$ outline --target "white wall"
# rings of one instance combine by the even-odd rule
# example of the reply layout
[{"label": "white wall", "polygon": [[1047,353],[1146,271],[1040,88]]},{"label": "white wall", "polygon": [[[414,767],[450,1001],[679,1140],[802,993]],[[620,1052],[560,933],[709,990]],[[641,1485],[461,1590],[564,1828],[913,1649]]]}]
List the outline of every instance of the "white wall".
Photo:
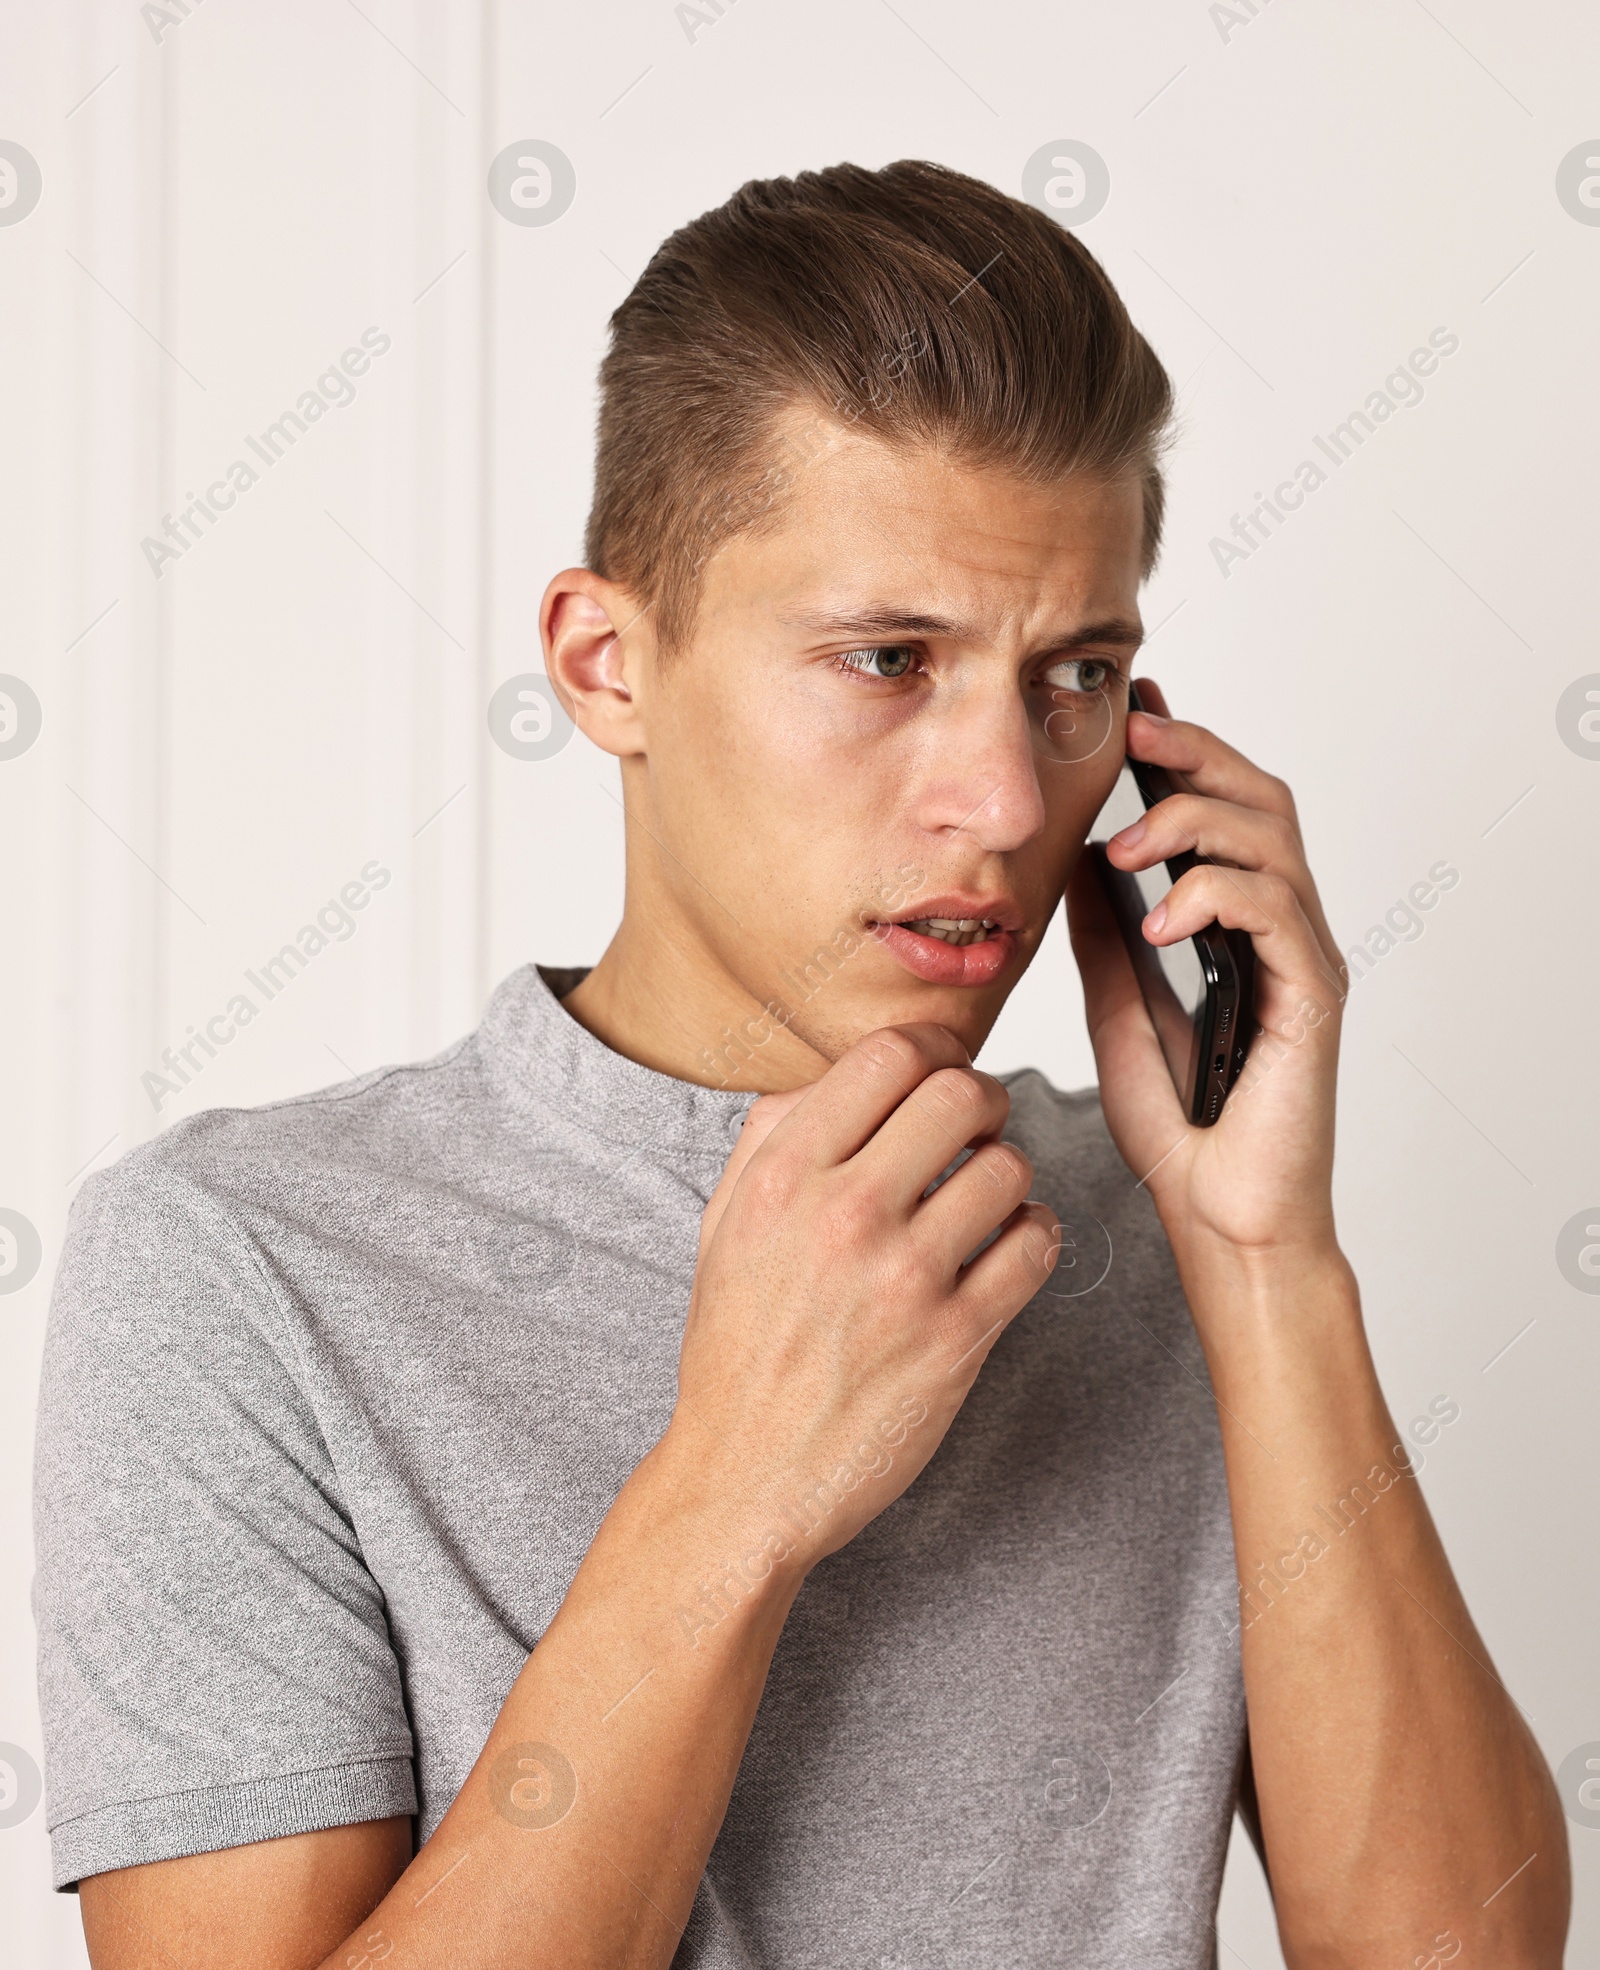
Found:
[{"label": "white wall", "polygon": [[[1091,7],[1052,0],[741,0],[695,25],[667,0],[571,7],[407,0],[207,0],[156,33],[133,0],[79,0],[71,9],[7,9],[0,131],[41,165],[39,208],[0,234],[6,672],[23,676],[44,708],[38,742],[0,765],[5,1116],[0,1202],[38,1227],[44,1263],[0,1308],[0,1736],[38,1757],[25,1511],[33,1386],[63,1214],[81,1177],[198,1105],[262,1101],[438,1047],[473,1023],[492,982],[522,960],[593,960],[620,907],[621,835],[612,767],[580,742],[531,765],[489,743],[484,705],[500,680],[539,667],[534,612],[547,574],[578,555],[603,323],[664,233],[749,178],[826,162],[930,155],[1018,190],[1025,160],[1063,136],[1090,143],[1110,164],[1111,200],[1084,231],[1183,388],[1169,549],[1147,599],[1149,665],[1173,698],[1293,781],[1333,922],[1352,942],[1441,858],[1461,881],[1354,992],[1343,1091],[1340,1202],[1388,1390],[1402,1420],[1442,1395],[1461,1406],[1425,1480],[1481,1627],[1553,1763],[1599,1735],[1593,1398],[1600,1307],[1557,1270],[1557,1232],[1597,1198],[1593,847],[1600,764],[1562,743],[1557,700],[1600,662],[1591,613],[1599,234],[1557,199],[1558,162],[1594,134],[1600,15],[1572,0],[1524,14],[1472,0]],[[371,858],[395,877],[338,943],[157,1114],[140,1078]],[[139,548],[190,488],[204,489],[370,325],[391,338],[348,407],[330,412],[159,581]],[[1417,405],[1399,410],[1258,553],[1221,574],[1209,543],[1440,326],[1460,339]],[[989,1057],[1081,1084],[1092,1072],[1064,939],[1054,936],[999,1026]],[[20,1964],[81,1964],[76,1904],[48,1894],[42,1811],[0,1834],[0,1887]],[[548,227],[507,224],[484,192],[490,159],[530,135],[561,147],[578,174],[573,207]],[[1221,1960],[1263,1970],[1279,1961],[1253,1860],[1229,1874]],[[1600,1831],[1573,1826],[1581,1893],[1571,1962],[1600,1949]]]}]

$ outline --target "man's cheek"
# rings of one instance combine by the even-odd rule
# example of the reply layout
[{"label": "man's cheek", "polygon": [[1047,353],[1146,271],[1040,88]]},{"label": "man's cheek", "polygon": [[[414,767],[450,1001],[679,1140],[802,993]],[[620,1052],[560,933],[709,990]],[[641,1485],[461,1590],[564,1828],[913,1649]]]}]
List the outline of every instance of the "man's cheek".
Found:
[{"label": "man's cheek", "polygon": [[1046,814],[1045,833],[1070,862],[1075,862],[1099,815],[1114,790],[1122,770],[1123,738],[1117,731],[1094,759],[1075,765],[1040,763],[1039,783]]}]

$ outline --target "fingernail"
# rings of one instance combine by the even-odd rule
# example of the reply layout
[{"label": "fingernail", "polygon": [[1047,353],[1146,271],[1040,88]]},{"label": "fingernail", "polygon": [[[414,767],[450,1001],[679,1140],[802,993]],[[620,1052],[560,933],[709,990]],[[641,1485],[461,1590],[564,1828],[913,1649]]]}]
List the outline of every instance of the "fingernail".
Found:
[{"label": "fingernail", "polygon": [[1133,847],[1142,839],[1146,832],[1146,819],[1140,818],[1119,832],[1114,838],[1118,844],[1127,847]]},{"label": "fingernail", "polygon": [[1138,715],[1155,725],[1164,726],[1171,722],[1168,717],[1148,710],[1141,709]]},{"label": "fingernail", "polygon": [[1146,917],[1144,927],[1147,932],[1158,935],[1164,926],[1167,916],[1167,906],[1164,901],[1156,906]]}]

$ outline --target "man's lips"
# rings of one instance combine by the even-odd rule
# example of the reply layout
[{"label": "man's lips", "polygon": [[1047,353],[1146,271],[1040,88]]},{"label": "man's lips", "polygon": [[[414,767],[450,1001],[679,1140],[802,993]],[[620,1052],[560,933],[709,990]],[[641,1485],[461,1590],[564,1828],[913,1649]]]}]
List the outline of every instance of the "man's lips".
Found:
[{"label": "man's lips", "polygon": [[996,930],[979,942],[957,946],[913,930],[901,923],[880,923],[873,926],[873,934],[912,973],[927,982],[940,985],[978,987],[991,984],[1009,962],[1016,948],[1016,933],[1005,929]]},{"label": "man's lips", "polygon": [[[1002,972],[1015,952],[1022,914],[1005,900],[957,896],[940,896],[921,902],[916,911],[897,922],[882,921],[872,926],[873,933],[906,968],[927,982],[943,985],[978,987],[990,984]],[[929,934],[935,926],[945,934]]]}]

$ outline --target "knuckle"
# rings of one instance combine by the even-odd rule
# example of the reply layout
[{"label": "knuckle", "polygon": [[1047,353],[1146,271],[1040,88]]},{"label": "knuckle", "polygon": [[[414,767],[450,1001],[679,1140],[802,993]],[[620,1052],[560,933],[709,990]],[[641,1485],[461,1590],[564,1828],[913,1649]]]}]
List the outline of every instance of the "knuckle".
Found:
[{"label": "knuckle", "polygon": [[875,1269],[878,1283],[892,1303],[919,1304],[926,1300],[930,1286],[937,1278],[942,1268],[938,1252],[918,1238],[909,1237],[898,1241],[880,1259]]},{"label": "knuckle", "polygon": [[1056,1214],[1048,1206],[1036,1205],[1030,1208],[1018,1241],[1019,1250],[1024,1268],[1042,1277],[1052,1272],[1062,1249],[1064,1233]]},{"label": "knuckle", "polygon": [[764,1132],[789,1114],[808,1090],[802,1088],[780,1093],[762,1095],[752,1104],[745,1117],[746,1129],[758,1129]]},{"label": "knuckle", "polygon": [[976,1078],[985,1091],[989,1105],[1003,1123],[1009,1119],[1011,1104],[1010,1091],[1002,1081],[980,1070],[973,1070]]},{"label": "knuckle", "polygon": [[1031,1185],[1034,1173],[1032,1162],[1024,1152],[1014,1144],[1006,1142],[993,1142],[982,1146],[975,1154],[975,1158],[1005,1190],[1024,1194]]},{"label": "knuckle", "polygon": [[1041,1223],[1031,1222],[1021,1233],[1016,1243],[1023,1270],[1043,1276],[1053,1270],[1053,1262],[1060,1248],[1059,1236],[1051,1238]]},{"label": "knuckle", "polygon": [[965,1051],[955,1037],[939,1026],[919,1023],[884,1027],[867,1036],[857,1044],[857,1054],[871,1071],[907,1091],[936,1070],[966,1059]]},{"label": "knuckle", "polygon": [[878,1030],[859,1042],[859,1054],[864,1064],[875,1072],[889,1077],[904,1079],[921,1071],[924,1065],[924,1056],[918,1037],[908,1029],[891,1027]]},{"label": "knuckle", "polygon": [[1298,898],[1292,883],[1282,874],[1274,872],[1261,876],[1260,882],[1275,915],[1298,909]]},{"label": "knuckle", "polygon": [[1291,816],[1277,813],[1270,816],[1268,827],[1269,835],[1280,858],[1289,859],[1298,855],[1300,845],[1298,831]]},{"label": "knuckle", "polygon": [[969,1069],[941,1068],[930,1075],[918,1091],[917,1100],[954,1118],[970,1118],[986,1112],[990,1104],[990,1098],[982,1076]]},{"label": "knuckle", "polygon": [[1168,826],[1174,833],[1187,841],[1193,839],[1197,833],[1203,805],[1199,796],[1185,792],[1178,792],[1168,796],[1159,803],[1158,811]]},{"label": "knuckle", "polygon": [[757,1209],[765,1213],[780,1214],[788,1210],[793,1202],[796,1188],[794,1175],[784,1160],[776,1156],[758,1157],[747,1166],[739,1185],[740,1193]]},{"label": "knuckle", "polygon": [[877,1239],[882,1227],[882,1208],[871,1190],[858,1180],[842,1185],[827,1207],[826,1216],[829,1237],[849,1246],[865,1245]]},{"label": "knuckle", "polygon": [[1040,1287],[1051,1269],[1052,1244],[1041,1227],[1030,1220],[1012,1228],[995,1247],[998,1264],[988,1271],[982,1282],[970,1282],[964,1295],[969,1306],[987,1321],[998,1314],[1008,1318],[1020,1310]]}]

